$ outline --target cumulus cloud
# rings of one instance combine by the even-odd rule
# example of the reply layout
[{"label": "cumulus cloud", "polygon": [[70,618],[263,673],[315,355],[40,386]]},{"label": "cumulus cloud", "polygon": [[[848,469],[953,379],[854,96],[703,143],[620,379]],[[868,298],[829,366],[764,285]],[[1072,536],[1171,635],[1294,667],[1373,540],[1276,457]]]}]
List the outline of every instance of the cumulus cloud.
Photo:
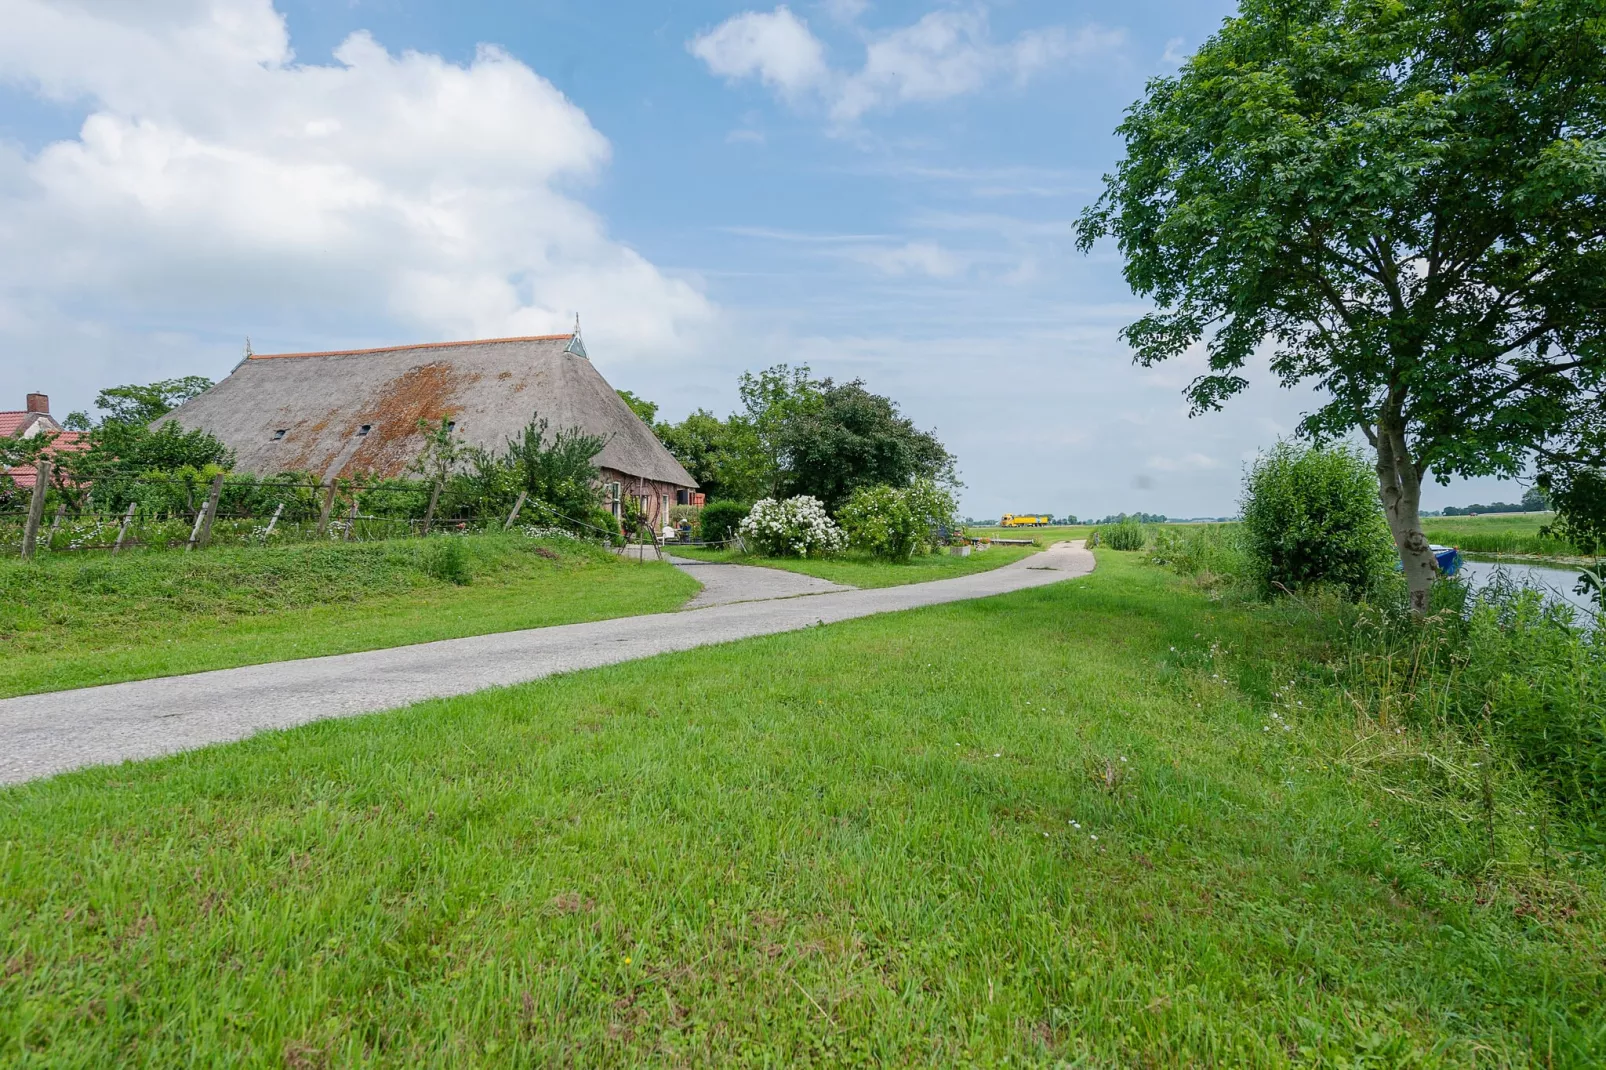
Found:
[{"label": "cumulus cloud", "polygon": [[[289,344],[314,344],[337,334],[356,340],[542,333],[566,328],[583,311],[589,333],[631,355],[665,350],[712,310],[693,283],[669,276],[608,234],[605,223],[575,194],[609,163],[609,143],[556,87],[504,51],[484,46],[467,65],[416,52],[393,54],[364,32],[347,38],[326,65],[296,62],[283,17],[268,0],[144,0],[140,4],[1,0],[0,80],[85,112],[79,135],[32,151],[0,146],[0,332],[37,338],[41,324],[84,322],[76,308],[155,330],[248,332],[252,322],[299,323],[312,337],[283,338]],[[97,329],[99,339],[119,336],[113,323]]]},{"label": "cumulus cloud", "polygon": [[[875,109],[889,109],[903,103],[937,101],[972,93],[1000,80],[1022,83],[1044,69],[1063,62],[1081,60],[1119,49],[1125,40],[1122,32],[1089,25],[1074,33],[1059,26],[1029,31],[1006,43],[993,41],[984,9],[932,11],[911,25],[864,37],[865,59],[857,70],[836,69],[828,63],[826,47],[804,22],[783,5],[768,13],[749,11],[735,16],[689,42],[688,48],[716,75],[735,81],[756,77],[794,106],[813,99],[823,104],[836,122],[849,125]],[[860,5],[835,6],[828,9],[839,20],[853,21],[864,11]]]},{"label": "cumulus cloud", "polygon": [[793,100],[821,86],[829,77],[824,46],[787,6],[781,5],[769,13],[747,12],[734,16],[714,29],[694,39],[688,46],[693,55],[701,59],[713,74],[732,80],[754,77]]}]

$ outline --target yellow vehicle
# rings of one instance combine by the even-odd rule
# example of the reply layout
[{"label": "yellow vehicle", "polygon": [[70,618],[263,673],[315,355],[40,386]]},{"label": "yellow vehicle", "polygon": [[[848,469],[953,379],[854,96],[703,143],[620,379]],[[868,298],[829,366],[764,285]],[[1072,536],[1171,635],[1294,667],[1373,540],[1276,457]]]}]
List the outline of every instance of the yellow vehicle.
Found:
[{"label": "yellow vehicle", "polygon": [[1002,527],[1049,526],[1052,522],[1052,517],[1041,515],[1023,515],[1005,514],[1000,521]]}]

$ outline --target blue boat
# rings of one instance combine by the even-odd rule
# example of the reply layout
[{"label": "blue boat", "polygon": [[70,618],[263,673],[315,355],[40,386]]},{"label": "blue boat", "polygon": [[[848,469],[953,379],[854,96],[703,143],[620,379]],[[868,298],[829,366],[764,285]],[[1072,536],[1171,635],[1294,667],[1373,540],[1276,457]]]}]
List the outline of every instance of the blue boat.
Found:
[{"label": "blue boat", "polygon": [[1440,570],[1445,576],[1454,576],[1458,574],[1462,565],[1462,558],[1457,548],[1437,545],[1430,545],[1430,549],[1434,555]]}]

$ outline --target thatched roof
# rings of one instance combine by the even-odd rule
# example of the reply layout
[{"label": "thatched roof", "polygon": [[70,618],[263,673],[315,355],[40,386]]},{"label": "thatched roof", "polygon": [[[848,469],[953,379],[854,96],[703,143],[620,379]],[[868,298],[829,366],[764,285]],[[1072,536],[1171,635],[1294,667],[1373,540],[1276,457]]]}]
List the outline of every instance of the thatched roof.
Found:
[{"label": "thatched roof", "polygon": [[170,414],[184,427],[208,430],[236,452],[236,469],[261,475],[307,470],[323,478],[368,473],[389,477],[403,474],[424,449],[419,420],[451,419],[462,442],[499,451],[539,413],[554,431],[574,426],[608,439],[595,463],[631,476],[692,488],[698,485],[594,368],[575,334],[318,353],[252,354],[226,379]]}]

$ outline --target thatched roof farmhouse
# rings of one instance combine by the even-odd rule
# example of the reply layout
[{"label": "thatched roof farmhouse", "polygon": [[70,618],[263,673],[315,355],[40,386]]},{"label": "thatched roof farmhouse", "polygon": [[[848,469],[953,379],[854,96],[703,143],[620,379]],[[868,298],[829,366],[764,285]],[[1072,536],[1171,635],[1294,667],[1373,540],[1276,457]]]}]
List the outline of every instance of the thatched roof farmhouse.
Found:
[{"label": "thatched roof farmhouse", "polygon": [[560,335],[416,345],[353,351],[248,355],[226,379],[170,414],[183,426],[211,432],[236,452],[236,469],[261,475],[304,470],[324,480],[361,474],[402,476],[425,448],[419,421],[449,419],[463,443],[499,451],[538,414],[555,430],[574,426],[608,440],[596,460],[615,510],[621,495],[637,497],[658,522],[672,505],[693,502],[697,484],[591,364],[578,333]]}]

